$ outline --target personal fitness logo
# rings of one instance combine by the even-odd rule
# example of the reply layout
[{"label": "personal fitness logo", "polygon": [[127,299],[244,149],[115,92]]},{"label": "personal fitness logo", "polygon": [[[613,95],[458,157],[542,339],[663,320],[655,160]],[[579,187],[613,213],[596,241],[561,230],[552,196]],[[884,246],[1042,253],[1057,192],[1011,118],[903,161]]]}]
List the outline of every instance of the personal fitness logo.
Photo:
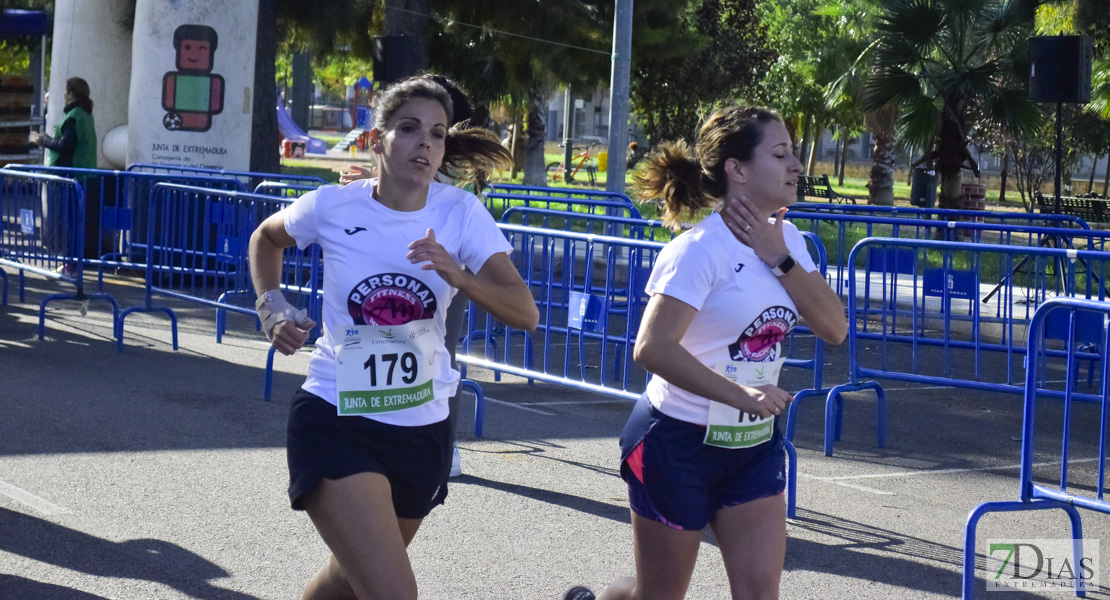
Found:
[{"label": "personal fitness logo", "polygon": [[431,289],[420,280],[401,273],[386,273],[369,277],[361,281],[348,295],[348,310],[356,325],[371,325],[382,326],[401,325],[412,321],[433,318],[436,308],[436,298]]},{"label": "personal fitness logo", "polygon": [[797,314],[789,308],[781,306],[775,306],[765,310],[748,326],[744,329],[737,341],[729,345],[728,349],[732,360],[757,362],[777,360],[777,349],[778,345],[794,327],[797,321]]},{"label": "personal fitness logo", "polygon": [[1097,590],[1099,586],[1099,539],[1082,539],[1082,555],[1077,557],[1073,551],[1073,539],[1022,539],[1018,540],[989,540],[988,547],[990,558],[995,559],[987,570],[987,591],[1037,590],[1071,593],[1077,590]]}]

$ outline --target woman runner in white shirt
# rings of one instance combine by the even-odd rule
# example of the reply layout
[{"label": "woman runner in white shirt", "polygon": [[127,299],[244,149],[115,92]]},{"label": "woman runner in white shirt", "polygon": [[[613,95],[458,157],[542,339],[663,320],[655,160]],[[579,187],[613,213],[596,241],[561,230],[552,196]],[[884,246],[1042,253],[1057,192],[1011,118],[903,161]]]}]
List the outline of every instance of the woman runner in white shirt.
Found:
[{"label": "woman runner in white shirt", "polygon": [[[844,306],[814,266],[800,232],[782,217],[796,198],[796,181],[801,169],[782,119],[772,111],[734,106],[717,110],[701,127],[694,149],[682,142],[665,144],[649,157],[637,181],[642,198],[663,198],[666,222],[674,226],[715,205],[718,210],[665,246],[655,264],[646,290],[650,297],[637,337],[634,358],[654,375],[622,432],[622,476],[628,486],[632,516],[636,577],[621,578],[595,597],[603,600],[680,599],[686,596],[705,526],[711,527],[721,550],[733,599],[777,598],[785,551],[785,456],[777,419],[793,398],[776,384],[783,358],[780,343],[801,318],[824,341],[838,345],[847,336]],[[593,592],[578,585],[565,592],[564,600],[595,600]]]},{"label": "woman runner in white shirt", "polygon": [[444,316],[457,290],[513,329],[534,330],[539,316],[532,295],[509,258],[511,248],[484,207],[473,194],[433,181],[440,168],[489,170],[509,158],[493,135],[483,130],[451,130],[452,104],[446,90],[425,75],[398,82],[376,96],[371,142],[379,176],[343,186],[324,186],[297,199],[291,206],[265,220],[251,237],[250,258],[260,320],[275,349],[289,355],[302,346],[315,323],[286,303],[279,290],[283,248],[319,243],[324,255],[324,331],[310,359],[308,378],[294,397],[290,411],[288,449],[291,506],[306,511],[333,554],[306,587],[304,599],[347,598],[416,599],[417,585],[406,551],[423,518],[446,497],[452,447],[447,404],[459,381],[444,344]]}]

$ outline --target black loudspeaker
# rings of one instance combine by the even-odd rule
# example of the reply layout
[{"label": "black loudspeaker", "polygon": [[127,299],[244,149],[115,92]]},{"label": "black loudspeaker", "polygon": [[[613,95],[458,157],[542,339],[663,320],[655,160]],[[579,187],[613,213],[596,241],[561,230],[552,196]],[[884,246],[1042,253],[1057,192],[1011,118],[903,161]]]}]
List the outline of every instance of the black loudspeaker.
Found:
[{"label": "black loudspeaker", "polygon": [[412,41],[409,36],[381,36],[373,38],[373,64],[374,80],[385,83],[389,83],[403,79],[414,74],[411,67]]},{"label": "black loudspeaker", "polygon": [[1037,102],[1088,103],[1091,98],[1091,84],[1093,49],[1092,38],[1088,36],[1045,36],[1029,38],[1031,70],[1029,84],[1029,99]]}]

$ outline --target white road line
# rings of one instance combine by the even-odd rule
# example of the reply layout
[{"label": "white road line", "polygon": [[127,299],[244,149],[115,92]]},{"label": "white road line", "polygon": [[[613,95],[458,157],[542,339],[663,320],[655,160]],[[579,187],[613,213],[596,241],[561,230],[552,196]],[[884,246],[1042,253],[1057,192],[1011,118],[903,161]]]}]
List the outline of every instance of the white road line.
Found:
[{"label": "white road line", "polygon": [[547,416],[555,416],[555,413],[544,411],[514,403],[499,400],[488,396],[484,396],[484,400],[490,402],[507,406]]},{"label": "white road line", "polygon": [[[1019,469],[1022,465],[1018,464],[971,468],[960,468],[908,471],[889,473],[881,473],[830,477],[810,476],[813,478],[828,481],[841,481],[859,479],[871,479],[888,478],[909,477],[929,475],[1004,470],[1012,470]],[[1068,464],[1095,462],[1100,458],[1071,459]],[[1058,465],[1061,461],[1051,461],[1033,464],[1035,468]]]},{"label": "white road line", "polygon": [[[955,389],[956,386],[917,386],[913,387],[883,387],[884,391],[905,391],[926,390],[949,389]],[[1066,383],[1066,380],[1046,380],[1041,383]]]},{"label": "white road line", "polygon": [[807,473],[799,473],[798,476],[807,479],[815,480],[865,492],[878,495],[895,495],[895,493],[876,489],[864,486],[847,483],[829,478],[806,474]]},{"label": "white road line", "polygon": [[0,493],[20,503],[27,505],[45,515],[64,514],[69,514],[70,511],[47,501],[34,495],[27,491],[0,480]]}]

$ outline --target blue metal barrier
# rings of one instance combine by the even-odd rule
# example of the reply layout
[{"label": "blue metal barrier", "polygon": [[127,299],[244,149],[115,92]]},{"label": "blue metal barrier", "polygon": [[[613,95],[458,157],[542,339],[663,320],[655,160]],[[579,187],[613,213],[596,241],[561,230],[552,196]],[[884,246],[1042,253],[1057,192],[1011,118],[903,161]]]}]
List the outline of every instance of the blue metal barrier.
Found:
[{"label": "blue metal barrier", "polygon": [[95,239],[90,239],[84,255],[98,258],[84,258],[85,264],[97,267],[99,285],[103,288],[103,272],[105,268],[144,268],[146,249],[147,211],[153,186],[158,183],[169,182],[215,189],[245,191],[243,185],[236,179],[228,177],[212,177],[194,174],[162,174],[19,164],[6,167],[23,172],[45,173],[73,179],[81,185],[86,197],[86,220],[91,224],[86,235],[90,236],[95,231]]},{"label": "blue metal barrier", "polygon": [[[1049,299],[1037,309],[1029,326],[1030,332],[1026,348],[1027,364],[1024,389],[1024,409],[1018,501],[982,503],[969,513],[965,530],[962,589],[963,599],[974,598],[976,528],[982,516],[991,512],[1061,509],[1067,513],[1071,527],[1073,573],[1081,574],[1080,562],[1084,555],[1080,508],[1105,514],[1110,513],[1110,503],[1104,498],[1107,457],[1107,425],[1110,418],[1110,361],[1107,356],[1110,345],[1110,306],[1106,302],[1072,299]],[[1034,483],[1034,469],[1037,465],[1034,444],[1037,434],[1058,444],[1060,468],[1055,483]],[[1084,431],[1098,442],[1097,467],[1094,472],[1082,470],[1071,451]],[[1062,416],[1062,428],[1057,435],[1037,427],[1037,420],[1046,417],[1036,401],[1043,396],[1062,398],[1063,402],[1048,405]],[[1073,417],[1076,399],[1101,403],[1101,418],[1094,424]],[[1082,361],[1098,367],[1098,385],[1082,386],[1079,371]],[[1046,372],[1065,372],[1063,385],[1046,380]],[[1084,596],[1087,589],[1081,577],[1075,577],[1074,588],[1077,596]],[[1054,338],[1064,341],[1062,349],[1047,342]],[[1053,333],[1053,321],[1063,325],[1063,332]],[[1044,449],[1039,458],[1044,461]]]},{"label": "blue metal barrier", "polygon": [[[843,392],[872,388],[877,394],[876,438],[879,447],[885,446],[885,396],[876,378],[1008,393],[1021,393],[1021,362],[1025,357],[1020,342],[1036,308],[1052,295],[1105,299],[1110,253],[1067,249],[869,237],[856,244],[849,257],[849,266],[857,267],[848,279],[849,342],[849,383],[833,387],[827,395],[825,419],[825,454],[832,455],[834,441],[840,438]],[[986,291],[998,294],[991,309],[984,310]],[[869,341],[869,353],[863,353],[860,342]]]},{"label": "blue metal barrier", "polygon": [[319,177],[304,175],[265,173],[247,171],[215,169],[144,163],[134,163],[128,166],[128,171],[162,174],[184,174],[203,175],[213,177],[230,177],[238,179],[245,187],[252,188],[260,182],[264,181],[311,185],[315,186],[324,185],[328,183]]},{"label": "blue metal barrier", "polygon": [[[255,297],[248,264],[248,248],[250,235],[262,220],[289,204],[288,199],[173,184],[162,183],[156,185],[150,199],[148,233],[150,241],[146,271],[146,293],[144,305],[124,309],[118,320],[118,345],[122,352],[125,318],[133,312],[163,312],[170,316],[174,349],[178,349],[176,317],[171,307],[153,305],[153,295],[160,295],[202,304],[216,309],[218,341],[223,331],[227,311],[256,317],[253,305]],[[311,316],[318,321],[320,269],[318,249],[311,247],[303,252],[290,248],[283,264],[282,289],[295,293],[290,302],[308,309]]]},{"label": "blue metal barrier", "polygon": [[855,242],[866,237],[893,237],[915,239],[937,239],[945,241],[979,243],[1000,243],[1005,245],[1106,250],[1110,232],[1098,230],[1045,227],[1017,222],[1009,224],[982,223],[954,220],[944,221],[876,216],[838,212],[795,212],[791,210],[786,217],[801,229],[816,233],[824,239],[829,240],[830,280],[835,290],[843,296],[848,277],[853,273],[847,260],[848,254]]},{"label": "blue metal barrier", "polygon": [[[490,369],[498,377],[503,373],[555,384],[627,400],[637,400],[645,389],[649,374],[631,360],[646,294],[644,289],[657,255],[665,244],[657,242],[543,229],[503,223],[498,225],[514,246],[513,260],[527,285],[533,290],[541,316],[536,332],[515,331],[497,322],[472,302],[469,309],[468,328],[457,361],[463,365]],[[783,344],[786,365],[814,370],[814,387],[798,392],[796,398],[825,393],[821,381],[823,365],[823,343],[806,328],[799,325]],[[788,514],[794,517],[796,492],[796,453],[788,434],[786,444],[790,462]],[[805,234],[821,267],[825,265],[824,249],[815,235]],[[792,435],[793,407],[787,417],[787,431]],[[613,217],[594,217],[598,223],[607,224]],[[481,428],[481,415],[476,415],[476,430]]]},{"label": "blue metal barrier", "polygon": [[632,202],[628,196],[622,193],[582,188],[562,187],[529,186],[514,184],[495,183],[486,188],[486,193],[525,195],[532,195],[556,198],[571,198],[620,201],[631,204]]},{"label": "blue metal barrier", "polygon": [[[49,175],[0,170],[0,264],[17,269],[19,273],[19,299],[25,302],[25,273],[29,272],[75,285],[75,292],[50,294],[41,301],[39,311],[39,340],[45,338],[45,313],[48,303],[59,300],[74,300],[82,302],[80,310],[83,315],[89,300],[103,300],[111,304],[114,322],[119,312],[118,304],[110,295],[102,293],[87,294],[84,289],[84,272],[85,200],[82,188],[74,180]],[[6,304],[7,278],[4,274],[4,300]]]},{"label": "blue metal barrier", "polygon": [[511,206],[523,206],[552,209],[554,206],[564,210],[588,214],[596,214],[640,219],[642,217],[638,209],[631,203],[622,201],[589,199],[566,197],[542,196],[522,194],[511,194],[488,192],[483,196],[486,206],[496,218]]},{"label": "blue metal barrier", "polygon": [[967,221],[1006,224],[1021,224],[1034,226],[1091,229],[1090,225],[1084,220],[1076,216],[1012,211],[993,211],[869,205],[826,204],[814,203],[797,203],[791,206],[792,211],[882,216],[910,218],[935,219],[945,221]]},{"label": "blue metal barrier", "polygon": [[308,192],[318,189],[320,185],[286,183],[280,182],[265,181],[260,183],[254,188],[253,193],[295,199]]},{"label": "blue metal barrier", "polygon": [[511,206],[500,217],[500,223],[514,224],[545,229],[551,229],[612,236],[632,239],[665,242],[670,241],[677,233],[664,226],[661,221],[647,220],[641,218],[609,216],[523,206]]}]

